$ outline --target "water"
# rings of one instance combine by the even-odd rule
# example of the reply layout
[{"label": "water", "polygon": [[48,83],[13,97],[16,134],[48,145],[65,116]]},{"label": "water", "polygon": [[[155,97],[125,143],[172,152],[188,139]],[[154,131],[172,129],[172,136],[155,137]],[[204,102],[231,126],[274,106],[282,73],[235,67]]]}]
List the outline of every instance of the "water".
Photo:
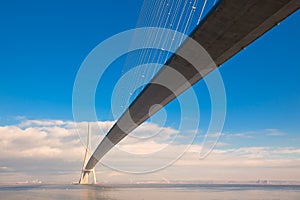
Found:
[{"label": "water", "polygon": [[225,200],[274,200],[300,200],[300,186],[286,186],[264,185],[226,185],[222,184],[208,185],[203,184],[199,185],[183,184],[161,185],[157,184],[139,185],[60,185],[40,185],[24,185],[0,186],[0,199],[19,200],[19,199],[42,200],[55,199],[59,200],[70,199],[91,200],[95,199],[100,200],[149,200],[170,199],[174,200],[185,199],[191,200],[195,199],[214,200],[220,199]]}]

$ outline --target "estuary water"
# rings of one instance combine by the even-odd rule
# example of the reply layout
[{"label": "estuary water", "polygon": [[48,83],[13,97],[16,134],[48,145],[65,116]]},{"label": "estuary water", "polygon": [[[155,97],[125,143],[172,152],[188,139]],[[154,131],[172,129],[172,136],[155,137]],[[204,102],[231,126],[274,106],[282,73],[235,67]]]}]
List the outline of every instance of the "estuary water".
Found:
[{"label": "estuary water", "polygon": [[46,200],[50,199],[63,200],[67,199],[84,200],[91,200],[95,199],[100,200],[154,200],[165,199],[180,200],[182,199],[191,200],[195,199],[200,200],[216,200],[220,199],[225,200],[293,200],[300,200],[300,186],[265,185],[215,184],[151,184],[129,185],[52,185],[41,184],[37,185],[4,185],[0,186],[0,200]]}]

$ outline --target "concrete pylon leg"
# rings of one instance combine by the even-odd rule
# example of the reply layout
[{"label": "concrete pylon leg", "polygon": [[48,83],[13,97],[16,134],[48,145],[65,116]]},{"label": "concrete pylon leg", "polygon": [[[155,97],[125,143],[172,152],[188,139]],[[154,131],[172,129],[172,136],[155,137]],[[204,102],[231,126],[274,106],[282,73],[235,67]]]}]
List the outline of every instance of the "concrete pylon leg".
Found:
[{"label": "concrete pylon leg", "polygon": [[94,167],[92,171],[93,177],[93,184],[96,184],[97,183],[95,171],[95,169]]},{"label": "concrete pylon leg", "polygon": [[79,179],[79,184],[88,184],[88,180],[89,178],[88,173],[86,173],[83,171],[82,170],[80,181]]},{"label": "concrete pylon leg", "polygon": [[79,181],[79,184],[89,184],[89,175],[91,174],[93,176],[93,180],[92,184],[96,184],[97,183],[96,178],[95,170],[94,168],[91,170],[82,170],[81,177]]},{"label": "concrete pylon leg", "polygon": [[90,169],[92,170],[87,170],[86,167],[87,163],[91,156],[91,144],[90,137],[91,139],[90,131],[90,127],[88,123],[88,129],[87,144],[85,154],[83,166],[80,179],[79,182],[79,184],[89,184],[89,176],[91,172],[93,176],[93,184],[96,184],[96,177],[95,168]]}]

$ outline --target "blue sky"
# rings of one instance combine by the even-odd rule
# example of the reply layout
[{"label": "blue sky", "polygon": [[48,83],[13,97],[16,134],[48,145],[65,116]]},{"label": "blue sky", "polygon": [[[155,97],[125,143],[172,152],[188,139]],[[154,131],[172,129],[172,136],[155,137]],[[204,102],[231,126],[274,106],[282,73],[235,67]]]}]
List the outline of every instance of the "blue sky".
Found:
[{"label": "blue sky", "polygon": [[[12,1],[1,4],[1,63],[1,99],[1,123],[5,124],[9,117],[20,116],[25,116],[29,118],[72,119],[71,107],[73,82],[81,63],[85,57],[97,44],[111,36],[125,30],[135,28],[142,2],[138,1],[130,2],[119,1],[116,5],[108,2],[101,2],[92,1],[88,3],[75,2],[71,3],[63,3],[54,1],[43,3],[36,1],[28,2]],[[220,68],[225,84],[228,101],[228,128],[232,129],[249,126],[262,128],[275,125],[279,128],[283,128],[293,132],[297,131],[296,119],[299,115],[299,81],[297,77],[300,71],[297,60],[299,41],[298,36],[300,31],[297,25],[299,21],[299,13],[296,13],[290,17],[240,53]],[[238,123],[231,125],[237,119]]]},{"label": "blue sky", "polygon": [[[137,27],[136,26],[140,10],[143,2],[131,0],[123,1],[91,1],[85,2],[75,1],[69,2],[55,1],[12,1],[0,2],[0,23],[1,29],[0,36],[0,126],[4,127],[20,123],[27,120],[55,120],[72,121],[72,96],[73,84],[78,70],[83,60],[94,47],[104,40],[120,32]],[[220,146],[220,149],[251,147],[263,147],[274,148],[279,147],[300,148],[299,124],[300,114],[300,66],[299,62],[300,30],[299,26],[300,12],[298,11],[256,41],[220,67],[220,71],[225,85],[227,100],[227,113],[221,142],[231,145]],[[204,125],[199,128],[205,130],[210,112],[209,96],[204,81],[195,85],[194,89],[200,101],[201,119]],[[102,120],[112,120],[105,103],[96,103],[97,111],[105,113],[105,115],[98,114]],[[172,121],[176,121],[177,106],[175,102],[168,107]],[[109,84],[110,76],[104,83]],[[300,155],[292,155],[299,159]],[[191,107],[190,112],[194,112]]]},{"label": "blue sky", "polygon": [[93,1],[83,3],[78,1],[73,2],[49,1],[44,2],[36,1],[29,2],[17,1],[1,2],[1,98],[1,116],[4,117],[20,115],[32,118],[59,118],[68,119],[72,118],[71,104],[72,102],[72,89],[74,80],[81,63],[86,56],[97,44],[111,36],[125,30],[135,28],[141,4],[135,1],[128,2],[120,1],[115,5],[114,3]]}]

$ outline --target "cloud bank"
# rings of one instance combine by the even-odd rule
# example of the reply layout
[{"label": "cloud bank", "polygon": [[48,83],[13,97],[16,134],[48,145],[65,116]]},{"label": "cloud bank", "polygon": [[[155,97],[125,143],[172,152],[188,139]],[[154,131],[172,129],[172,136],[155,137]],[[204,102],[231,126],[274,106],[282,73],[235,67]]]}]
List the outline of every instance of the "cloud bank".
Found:
[{"label": "cloud bank", "polygon": [[[177,130],[167,127],[161,127],[152,123],[146,123],[138,129],[104,157],[103,161],[97,165],[96,170],[99,182],[125,182],[179,180],[185,181],[208,180],[252,180],[261,179],[284,180],[293,180],[300,181],[300,148],[289,146],[284,147],[264,146],[255,146],[234,148],[227,139],[233,137],[241,137],[247,139],[243,134],[236,135],[227,133],[227,138],[226,142],[219,141],[212,153],[203,159],[199,159],[201,147],[199,141],[192,144],[173,142],[176,137],[185,141],[183,137],[189,137],[192,131],[188,130],[182,134]],[[44,181],[72,182],[78,179],[82,165],[84,153],[84,148],[82,144],[86,142],[87,122],[77,123],[72,121],[52,120],[32,120],[22,119],[20,123],[14,125],[0,126],[0,183],[19,182],[38,179]],[[93,136],[93,145],[95,148],[114,122],[110,121],[90,123]],[[124,173],[123,171],[156,169],[161,168],[161,170],[140,175]],[[268,129],[266,133],[277,137],[287,134],[274,129]]]}]

